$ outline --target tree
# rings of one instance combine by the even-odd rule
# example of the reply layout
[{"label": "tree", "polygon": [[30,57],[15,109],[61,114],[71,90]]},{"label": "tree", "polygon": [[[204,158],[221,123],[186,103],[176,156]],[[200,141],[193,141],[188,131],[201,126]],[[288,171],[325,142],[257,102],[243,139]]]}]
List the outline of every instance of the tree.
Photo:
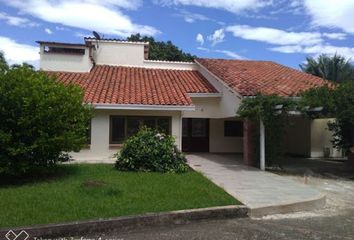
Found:
[{"label": "tree", "polygon": [[[302,107],[306,106],[315,107],[324,107],[324,111],[323,114],[327,117],[334,117],[336,121],[328,123],[329,130],[333,131],[333,135],[334,139],[332,142],[334,147],[341,149],[347,152],[349,151],[351,147],[354,147],[354,82],[346,82],[336,86],[336,88],[330,88],[326,86],[318,88],[311,89],[304,93],[303,92],[301,100],[299,103]],[[308,113],[312,118],[312,113]]]},{"label": "tree", "polygon": [[[237,114],[242,118],[250,120],[257,126],[262,119],[265,127],[265,135],[267,136],[265,139],[265,157],[267,166],[281,167],[282,163],[282,159],[284,152],[284,140],[286,129],[289,125],[288,116],[288,111],[293,109],[295,107],[295,103],[291,99],[282,97],[275,95],[266,95],[258,94],[251,98],[247,98],[243,100],[241,105],[238,110]],[[259,147],[259,136],[258,131],[255,131],[253,138],[253,149],[254,162],[258,163],[257,159],[259,159],[260,152]],[[281,105],[281,108],[276,107]]]},{"label": "tree", "polygon": [[3,52],[0,51],[0,72],[2,72],[8,69],[9,66],[8,65],[5,59]]},{"label": "tree", "polygon": [[177,61],[193,61],[196,56],[184,52],[176,46],[170,41],[165,42],[161,41],[157,41],[152,37],[142,36],[139,34],[134,34],[136,35],[132,35],[125,40],[130,41],[138,41],[149,42],[149,59],[152,60],[156,60]]},{"label": "tree", "polygon": [[352,61],[344,57],[336,54],[332,57],[326,54],[322,54],[316,59],[309,57],[306,58],[306,63],[299,65],[302,71],[319,77],[339,83],[350,81],[354,80],[354,69],[350,62]]},{"label": "tree", "polygon": [[62,161],[68,160],[67,152],[74,151],[78,151],[86,142],[86,133],[91,116],[91,108],[87,105],[83,104],[83,92],[78,86],[70,85],[65,85],[55,80],[57,79],[42,72],[35,71],[27,65],[17,65],[9,67],[7,71],[0,71],[0,170],[0,174],[18,175],[29,172],[38,168],[46,168]]}]

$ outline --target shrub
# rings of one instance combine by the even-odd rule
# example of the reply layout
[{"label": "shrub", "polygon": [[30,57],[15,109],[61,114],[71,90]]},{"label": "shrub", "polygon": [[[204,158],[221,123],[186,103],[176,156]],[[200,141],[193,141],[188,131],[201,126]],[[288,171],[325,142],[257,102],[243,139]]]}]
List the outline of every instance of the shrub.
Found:
[{"label": "shrub", "polygon": [[188,169],[185,156],[179,151],[175,145],[175,141],[173,137],[169,135],[159,133],[158,131],[143,127],[142,127],[137,134],[129,138],[125,141],[122,150],[117,155],[116,168],[123,171],[164,172],[178,172],[176,173],[186,172]]},{"label": "shrub", "polygon": [[34,169],[43,168],[54,165],[58,162],[68,160],[68,156],[64,152],[77,151],[86,143],[86,133],[91,116],[91,109],[87,105],[83,105],[83,95],[82,91],[79,87],[71,85],[66,86],[56,81],[55,77],[50,77],[44,73],[35,71],[26,65],[18,65],[7,68],[0,73],[0,174],[13,175],[17,175],[29,172]]}]

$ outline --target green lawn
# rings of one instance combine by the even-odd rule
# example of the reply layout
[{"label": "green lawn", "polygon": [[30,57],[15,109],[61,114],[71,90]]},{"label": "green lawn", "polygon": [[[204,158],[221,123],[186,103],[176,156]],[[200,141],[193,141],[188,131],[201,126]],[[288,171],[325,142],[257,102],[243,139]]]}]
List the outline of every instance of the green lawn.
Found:
[{"label": "green lawn", "polygon": [[34,176],[30,179],[25,180],[9,181],[0,180],[0,227],[11,227],[64,222],[71,221],[112,217],[117,216],[185,209],[200,208],[225,205],[239,204],[240,203],[200,174],[192,171],[182,174],[139,173],[127,172],[120,172],[114,169],[112,165],[97,164],[93,165],[81,164],[79,165],[61,165],[47,177]]}]

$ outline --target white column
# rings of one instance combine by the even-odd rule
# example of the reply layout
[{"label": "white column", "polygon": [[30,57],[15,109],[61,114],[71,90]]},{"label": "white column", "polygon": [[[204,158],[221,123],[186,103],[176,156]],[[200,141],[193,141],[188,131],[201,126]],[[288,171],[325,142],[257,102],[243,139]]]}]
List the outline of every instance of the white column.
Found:
[{"label": "white column", "polygon": [[172,136],[174,136],[176,141],[176,144],[179,149],[182,149],[182,117],[180,113],[178,112],[179,113],[174,113],[172,117]]},{"label": "white column", "polygon": [[109,134],[110,121],[109,116],[106,112],[97,110],[95,110],[95,115],[91,123],[91,146],[90,148],[92,152],[99,153],[107,153],[109,149]]},{"label": "white column", "polygon": [[265,129],[264,124],[262,120],[260,120],[260,168],[263,172],[265,169]]}]

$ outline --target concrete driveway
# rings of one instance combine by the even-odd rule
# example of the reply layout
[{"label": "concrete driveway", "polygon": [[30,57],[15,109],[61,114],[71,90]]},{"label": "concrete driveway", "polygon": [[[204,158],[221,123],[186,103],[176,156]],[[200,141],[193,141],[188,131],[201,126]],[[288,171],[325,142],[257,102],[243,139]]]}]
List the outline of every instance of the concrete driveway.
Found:
[{"label": "concrete driveway", "polygon": [[276,214],[316,209],[324,206],[325,202],[325,195],[316,189],[304,184],[279,175],[268,172],[261,171],[255,168],[243,165],[241,155],[223,154],[193,154],[187,155],[188,163],[193,169],[200,172],[216,184],[223,188],[227,192],[250,208],[250,216],[257,217],[272,214]]}]

